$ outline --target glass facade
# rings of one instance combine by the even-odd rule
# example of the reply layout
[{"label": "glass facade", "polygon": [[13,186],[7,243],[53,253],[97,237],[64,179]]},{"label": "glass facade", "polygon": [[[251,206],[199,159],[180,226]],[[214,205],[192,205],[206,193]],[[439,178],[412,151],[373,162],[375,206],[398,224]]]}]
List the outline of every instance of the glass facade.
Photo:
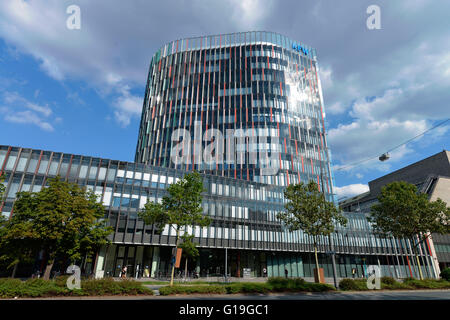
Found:
[{"label": "glass facade", "polygon": [[[282,186],[309,180],[317,181],[329,200],[332,200],[332,175],[325,131],[323,102],[315,49],[273,32],[246,32],[176,40],[165,45],[153,56],[150,64],[135,158],[136,162],[162,167],[190,170],[238,179]],[[211,161],[206,161],[203,151],[207,150],[210,142],[215,148]],[[219,135],[227,139],[225,143],[213,144]],[[269,167],[276,170],[268,174],[264,171]],[[177,161],[177,157],[181,157],[184,161]]]},{"label": "glass facade", "polygon": [[[302,231],[289,232],[277,218],[277,213],[285,209],[284,190],[286,186],[300,182],[316,181],[328,200],[333,201],[333,176],[326,137],[322,94],[315,49],[276,33],[268,32],[247,32],[176,40],[165,45],[153,56],[150,64],[134,163],[70,154],[0,145],[0,172],[5,173],[6,191],[0,205],[0,210],[4,216],[12,216],[17,191],[37,191],[46,186],[48,178],[57,176],[93,190],[105,207],[105,218],[114,231],[110,238],[112,244],[99,250],[91,270],[97,276],[118,276],[123,266],[127,264],[129,275],[144,277],[165,277],[169,274],[172,249],[175,244],[174,230],[167,226],[161,233],[138,218],[138,211],[149,201],[161,201],[168,187],[193,169],[201,173],[205,189],[202,205],[204,214],[209,216],[213,222],[208,227],[186,226],[186,231],[194,235],[201,257],[188,263],[188,270],[203,276],[223,276],[226,250],[229,275],[239,277],[261,277],[265,268],[268,276],[283,276],[286,269],[291,277],[313,277],[314,251],[312,239]],[[379,265],[383,275],[401,278],[418,275],[416,260],[412,258],[410,243],[400,239],[380,239],[374,235],[364,213],[346,212],[349,223],[346,227],[336,226],[336,232],[329,237],[320,237],[318,247],[320,264],[324,269],[325,277],[333,277],[331,254],[335,254],[337,278],[367,276],[367,265]],[[437,277],[428,245],[422,245],[419,258],[425,277]]]},{"label": "glass facade", "polygon": [[[147,267],[149,276],[164,276],[169,272],[171,249],[175,243],[174,231],[167,226],[160,234],[137,217],[137,212],[148,201],[160,201],[168,185],[183,177],[186,171],[175,169],[69,154],[7,146],[0,146],[0,167],[5,176],[6,191],[1,206],[1,213],[9,217],[13,212],[13,205],[17,191],[38,191],[47,184],[48,178],[58,175],[67,181],[76,183],[94,191],[106,209],[105,217],[116,232],[109,238],[113,244],[103,250],[96,270],[111,275],[118,275],[120,265],[127,264],[131,273],[145,276]],[[250,276],[262,276],[262,268],[267,268],[268,276],[284,275],[284,268],[289,269],[289,276],[312,277],[314,265],[312,240],[301,231],[291,232],[285,229],[276,217],[276,213],[282,210],[284,205],[283,186],[273,185],[207,174],[202,174],[205,189],[202,206],[205,214],[211,216],[212,222],[209,227],[188,226],[187,231],[195,236],[201,255],[194,264],[189,264],[189,270],[195,270],[202,276],[224,274],[224,251],[228,249],[229,272],[233,276],[243,276],[243,269],[250,269]],[[365,267],[370,264],[381,265],[383,275],[402,277],[417,275],[417,266],[411,256],[410,243],[396,239],[379,239],[374,235],[365,215],[360,213],[344,213],[350,221],[346,227],[337,226],[336,232],[329,237],[322,237],[319,242],[320,262],[326,277],[332,277],[331,257],[328,253],[333,249],[337,255],[337,271],[339,277],[350,277],[352,268],[356,268],[358,277],[365,275]],[[429,277],[435,277],[430,266],[431,260],[428,246],[424,245],[421,249],[421,255],[423,274]]]}]

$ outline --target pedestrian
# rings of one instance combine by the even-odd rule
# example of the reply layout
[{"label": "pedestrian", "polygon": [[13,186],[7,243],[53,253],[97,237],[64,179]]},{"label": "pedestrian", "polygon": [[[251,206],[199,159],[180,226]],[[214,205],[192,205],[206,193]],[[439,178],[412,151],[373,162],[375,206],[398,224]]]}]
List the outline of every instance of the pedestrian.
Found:
[{"label": "pedestrian", "polygon": [[266,277],[267,276],[267,272],[266,268],[263,268],[263,277]]},{"label": "pedestrian", "polygon": [[286,267],[285,270],[285,277],[288,278],[288,271]]},{"label": "pedestrian", "polygon": [[122,270],[122,278],[126,278],[127,274],[127,266],[124,266]]}]

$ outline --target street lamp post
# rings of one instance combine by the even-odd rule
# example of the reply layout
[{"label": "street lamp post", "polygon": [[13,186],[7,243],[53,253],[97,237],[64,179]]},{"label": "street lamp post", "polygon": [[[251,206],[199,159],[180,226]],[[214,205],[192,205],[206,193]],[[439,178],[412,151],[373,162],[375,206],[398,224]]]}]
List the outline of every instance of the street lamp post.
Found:
[{"label": "street lamp post", "polygon": [[332,241],[331,235],[329,235],[330,249],[331,249],[330,253],[331,255],[333,271],[334,285],[337,289],[338,288],[337,275],[336,265],[335,258],[336,253],[334,249],[334,245]]},{"label": "street lamp post", "polygon": [[227,281],[227,248],[225,248],[225,276],[224,278],[226,283]]},{"label": "street lamp post", "polygon": [[[337,277],[337,273],[335,259],[335,254],[334,245],[332,241],[331,235],[328,235],[329,239],[330,247],[330,252],[332,260],[333,272],[334,284],[335,288],[338,288]],[[320,162],[320,168],[321,184],[323,197],[325,198],[325,192],[323,176],[324,172],[323,168],[322,159],[318,162]],[[316,121],[316,127],[319,127],[317,122],[317,118]]]}]

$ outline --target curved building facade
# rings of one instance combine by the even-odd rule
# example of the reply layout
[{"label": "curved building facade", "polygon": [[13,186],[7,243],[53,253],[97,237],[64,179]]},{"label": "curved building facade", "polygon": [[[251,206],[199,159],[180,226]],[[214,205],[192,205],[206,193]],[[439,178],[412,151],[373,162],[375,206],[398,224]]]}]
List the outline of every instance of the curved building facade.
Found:
[{"label": "curved building facade", "polygon": [[332,199],[333,183],[325,131],[324,110],[317,61],[316,50],[299,42],[273,32],[247,32],[176,40],[166,44],[153,56],[150,64],[135,158],[136,162],[157,166],[202,172],[227,177],[283,186],[302,181],[315,180],[330,200]]}]

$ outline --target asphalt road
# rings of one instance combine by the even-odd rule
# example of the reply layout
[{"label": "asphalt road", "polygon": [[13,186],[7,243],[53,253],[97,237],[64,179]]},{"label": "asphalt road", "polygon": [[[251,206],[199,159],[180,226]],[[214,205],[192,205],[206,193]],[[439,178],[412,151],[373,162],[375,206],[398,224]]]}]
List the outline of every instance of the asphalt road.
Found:
[{"label": "asphalt road", "polygon": [[315,293],[283,294],[253,295],[245,295],[241,294],[229,295],[189,295],[167,296],[114,296],[92,297],[66,297],[36,298],[28,299],[22,298],[16,300],[199,300],[203,299],[210,300],[450,300],[450,290],[417,290],[415,291],[382,291],[360,292]]}]

